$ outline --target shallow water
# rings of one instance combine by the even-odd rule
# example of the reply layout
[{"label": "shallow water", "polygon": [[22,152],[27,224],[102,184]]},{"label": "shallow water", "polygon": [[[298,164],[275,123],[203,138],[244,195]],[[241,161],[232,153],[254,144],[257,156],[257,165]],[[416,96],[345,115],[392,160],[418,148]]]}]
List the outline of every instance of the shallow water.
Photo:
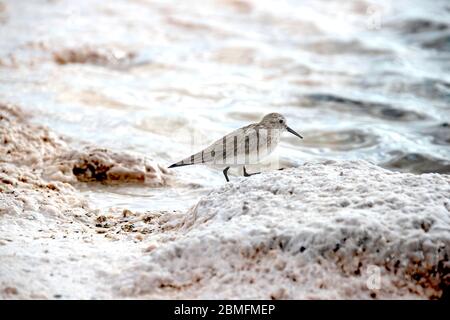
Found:
[{"label": "shallow water", "polygon": [[[191,1],[13,1],[0,2],[0,102],[18,105],[34,114],[34,120],[72,138],[76,144],[89,143],[118,150],[127,150],[145,154],[166,166],[197,151],[234,129],[258,120],[268,112],[280,112],[287,117],[289,125],[305,137],[302,141],[286,133],[276,154],[270,160],[278,167],[297,166],[314,159],[365,159],[395,170],[418,173],[427,172],[450,173],[450,5],[448,1],[301,1],[247,1],[243,0]],[[221,173],[201,166],[177,168],[181,184],[172,188],[149,189],[137,186],[106,187],[99,185],[81,187],[86,196],[99,208],[117,207],[174,210],[189,207],[211,187],[225,183]]]}]

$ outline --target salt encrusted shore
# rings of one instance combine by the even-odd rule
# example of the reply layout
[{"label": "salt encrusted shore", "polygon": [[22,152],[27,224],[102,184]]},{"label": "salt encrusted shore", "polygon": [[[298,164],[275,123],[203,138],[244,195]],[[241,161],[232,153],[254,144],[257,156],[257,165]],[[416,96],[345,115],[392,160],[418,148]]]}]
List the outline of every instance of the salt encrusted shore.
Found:
[{"label": "salt encrusted shore", "polygon": [[446,289],[447,295],[450,282],[450,177],[437,174],[416,175],[391,172],[363,161],[341,162],[328,161],[317,163],[308,163],[298,168],[263,174],[224,185],[203,198],[193,209],[186,213],[186,219],[175,240],[158,246],[152,253],[142,258],[133,269],[126,272],[120,285],[122,294],[141,297],[282,299],[403,298],[439,298]]},{"label": "salt encrusted shore", "polygon": [[417,175],[391,172],[364,161],[334,161],[312,162],[296,168],[256,175],[249,178],[234,178],[232,182],[212,190],[187,212],[113,210],[105,212],[92,208],[76,187],[81,183],[139,183],[146,187],[170,188],[176,178],[152,160],[140,156],[88,146],[79,151],[69,142],[43,127],[31,124],[19,109],[9,106],[0,106],[0,299],[19,298],[216,298],[319,299],[438,298],[449,294],[450,276],[450,176],[437,174]]},{"label": "salt encrusted shore", "polygon": [[15,106],[0,105],[0,298],[24,299],[81,298],[108,298],[112,296],[109,283],[100,281],[102,273],[115,272],[125,265],[127,260],[140,255],[142,249],[135,244],[143,241],[145,236],[158,228],[163,228],[168,217],[177,216],[178,212],[160,212],[150,211],[135,213],[128,210],[110,209],[104,213],[92,207],[77,188],[80,183],[122,184],[129,183],[146,187],[163,187],[170,184],[171,176],[166,169],[150,159],[137,155],[97,148],[89,145],[74,146],[44,127],[28,122],[28,116]]}]

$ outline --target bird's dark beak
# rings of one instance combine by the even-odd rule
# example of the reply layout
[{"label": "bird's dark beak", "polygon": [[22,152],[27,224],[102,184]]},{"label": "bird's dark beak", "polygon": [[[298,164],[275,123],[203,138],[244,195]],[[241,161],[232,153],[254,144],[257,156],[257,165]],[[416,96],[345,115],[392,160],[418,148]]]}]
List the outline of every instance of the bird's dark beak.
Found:
[{"label": "bird's dark beak", "polygon": [[299,134],[289,127],[286,127],[287,131],[302,139],[304,138]]}]

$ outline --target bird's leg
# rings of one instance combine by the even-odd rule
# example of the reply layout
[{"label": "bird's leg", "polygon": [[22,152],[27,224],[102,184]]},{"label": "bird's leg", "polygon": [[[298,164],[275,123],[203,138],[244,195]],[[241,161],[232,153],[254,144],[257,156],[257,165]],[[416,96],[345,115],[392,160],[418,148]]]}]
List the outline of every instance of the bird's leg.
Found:
[{"label": "bird's leg", "polygon": [[259,174],[262,172],[253,173],[251,174],[247,173],[245,166],[243,166],[243,170],[244,174],[245,177],[249,177],[253,175]]},{"label": "bird's leg", "polygon": [[227,182],[229,182],[229,179],[227,173],[230,168],[231,167],[226,167],[223,171],[223,173],[225,177]]}]

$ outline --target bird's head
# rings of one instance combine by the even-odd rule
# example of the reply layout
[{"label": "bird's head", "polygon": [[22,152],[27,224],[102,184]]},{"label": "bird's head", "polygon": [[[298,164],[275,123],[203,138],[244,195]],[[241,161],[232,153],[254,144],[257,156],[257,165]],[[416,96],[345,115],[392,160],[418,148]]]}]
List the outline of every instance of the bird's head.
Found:
[{"label": "bird's head", "polygon": [[303,139],[303,137],[292,129],[287,125],[286,118],[282,115],[278,113],[272,113],[265,115],[261,121],[260,120],[260,124],[267,126],[268,128],[281,130],[285,130],[293,134],[302,139]]}]

